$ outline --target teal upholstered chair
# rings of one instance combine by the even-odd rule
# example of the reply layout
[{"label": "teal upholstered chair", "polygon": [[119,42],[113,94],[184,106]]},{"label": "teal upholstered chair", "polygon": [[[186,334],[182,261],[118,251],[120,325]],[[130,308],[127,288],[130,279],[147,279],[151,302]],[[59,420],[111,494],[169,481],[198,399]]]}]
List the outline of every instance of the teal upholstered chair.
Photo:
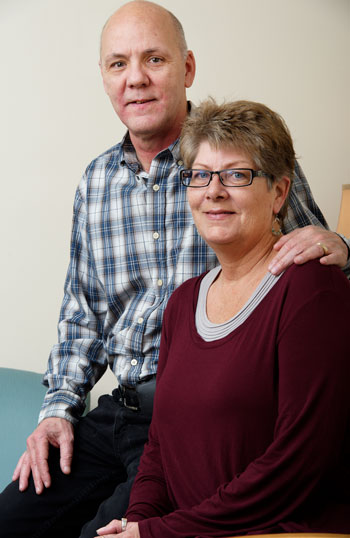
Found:
[{"label": "teal upholstered chair", "polygon": [[12,475],[17,462],[19,458],[26,448],[26,439],[30,433],[34,430],[37,424],[38,416],[46,389],[41,383],[42,378],[42,374],[26,371],[7,368],[0,368],[0,486],[0,492],[11,481]]}]

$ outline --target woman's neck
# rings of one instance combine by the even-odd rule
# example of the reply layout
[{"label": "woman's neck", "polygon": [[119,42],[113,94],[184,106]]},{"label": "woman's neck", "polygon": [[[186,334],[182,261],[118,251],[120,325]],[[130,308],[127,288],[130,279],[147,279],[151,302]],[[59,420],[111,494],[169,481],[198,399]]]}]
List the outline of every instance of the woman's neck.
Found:
[{"label": "woman's neck", "polygon": [[227,282],[238,282],[243,278],[251,279],[255,273],[263,276],[267,271],[269,264],[275,255],[273,247],[276,241],[275,237],[268,237],[260,241],[252,248],[241,248],[230,245],[229,248],[216,248],[215,250],[222,269],[221,275]]},{"label": "woman's neck", "polygon": [[275,239],[266,244],[264,249],[259,248],[248,252],[240,257],[228,254],[224,255],[222,251],[216,253],[222,269],[216,279],[211,286],[208,292],[206,309],[208,318],[212,323],[222,323],[230,319],[239,312],[249,299],[261,281],[268,270],[268,266],[274,256],[273,246]]}]

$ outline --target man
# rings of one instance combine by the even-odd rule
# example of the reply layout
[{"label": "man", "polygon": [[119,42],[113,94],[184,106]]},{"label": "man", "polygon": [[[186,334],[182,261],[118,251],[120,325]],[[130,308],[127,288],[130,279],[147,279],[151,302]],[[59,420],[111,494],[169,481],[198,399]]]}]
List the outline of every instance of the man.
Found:
[{"label": "man", "polygon": [[[16,467],[13,483],[1,494],[0,536],[56,536],[89,538],[96,535],[96,529],[123,515],[127,506],[129,492],[147,434],[151,416],[162,314],[170,294],[181,282],[215,265],[215,258],[196,233],[178,176],[182,163],[179,155],[178,138],[183,120],[188,112],[186,89],[192,85],[195,73],[195,60],[192,52],[188,52],[180,23],[168,11],[150,2],[135,1],[125,5],[108,20],[102,33],[100,66],[105,89],[118,116],[128,129],[125,139],[89,164],[78,188],[75,201],[71,256],[59,326],[59,342],[52,350],[45,379],[49,389],[42,408],[39,425],[27,441],[27,449]],[[347,246],[337,235],[320,228],[310,227],[292,232],[278,254],[276,270],[281,270],[299,254],[298,262],[321,256],[322,263],[345,264],[348,256]],[[301,175],[291,196],[292,209],[287,220],[286,231],[307,224],[326,225],[323,217],[313,200],[305,179]],[[81,420],[83,401],[88,392],[110,364],[120,386],[109,396],[102,396],[98,407]]]}]

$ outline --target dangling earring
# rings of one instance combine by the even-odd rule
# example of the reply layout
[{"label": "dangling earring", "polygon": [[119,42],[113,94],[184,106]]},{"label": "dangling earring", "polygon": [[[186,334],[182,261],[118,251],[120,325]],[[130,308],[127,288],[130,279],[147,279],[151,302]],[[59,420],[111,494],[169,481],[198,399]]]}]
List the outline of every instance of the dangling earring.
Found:
[{"label": "dangling earring", "polygon": [[276,214],[273,222],[271,231],[274,236],[279,237],[282,235],[283,235],[281,229],[281,221],[280,219]]}]

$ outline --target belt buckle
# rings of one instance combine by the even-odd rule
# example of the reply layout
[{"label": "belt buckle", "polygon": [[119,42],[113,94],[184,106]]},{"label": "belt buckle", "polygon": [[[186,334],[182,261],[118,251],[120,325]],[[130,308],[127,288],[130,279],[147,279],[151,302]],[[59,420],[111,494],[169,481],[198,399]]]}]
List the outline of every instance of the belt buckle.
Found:
[{"label": "belt buckle", "polygon": [[126,406],[126,408],[134,411],[138,411],[139,408],[134,406],[131,406],[126,403],[126,399],[127,398],[123,397],[123,404],[125,408]]},{"label": "belt buckle", "polygon": [[126,391],[126,387],[122,385],[121,384],[122,399],[123,405],[124,407],[133,411],[138,411],[139,408],[135,406],[129,405],[127,404]]}]

